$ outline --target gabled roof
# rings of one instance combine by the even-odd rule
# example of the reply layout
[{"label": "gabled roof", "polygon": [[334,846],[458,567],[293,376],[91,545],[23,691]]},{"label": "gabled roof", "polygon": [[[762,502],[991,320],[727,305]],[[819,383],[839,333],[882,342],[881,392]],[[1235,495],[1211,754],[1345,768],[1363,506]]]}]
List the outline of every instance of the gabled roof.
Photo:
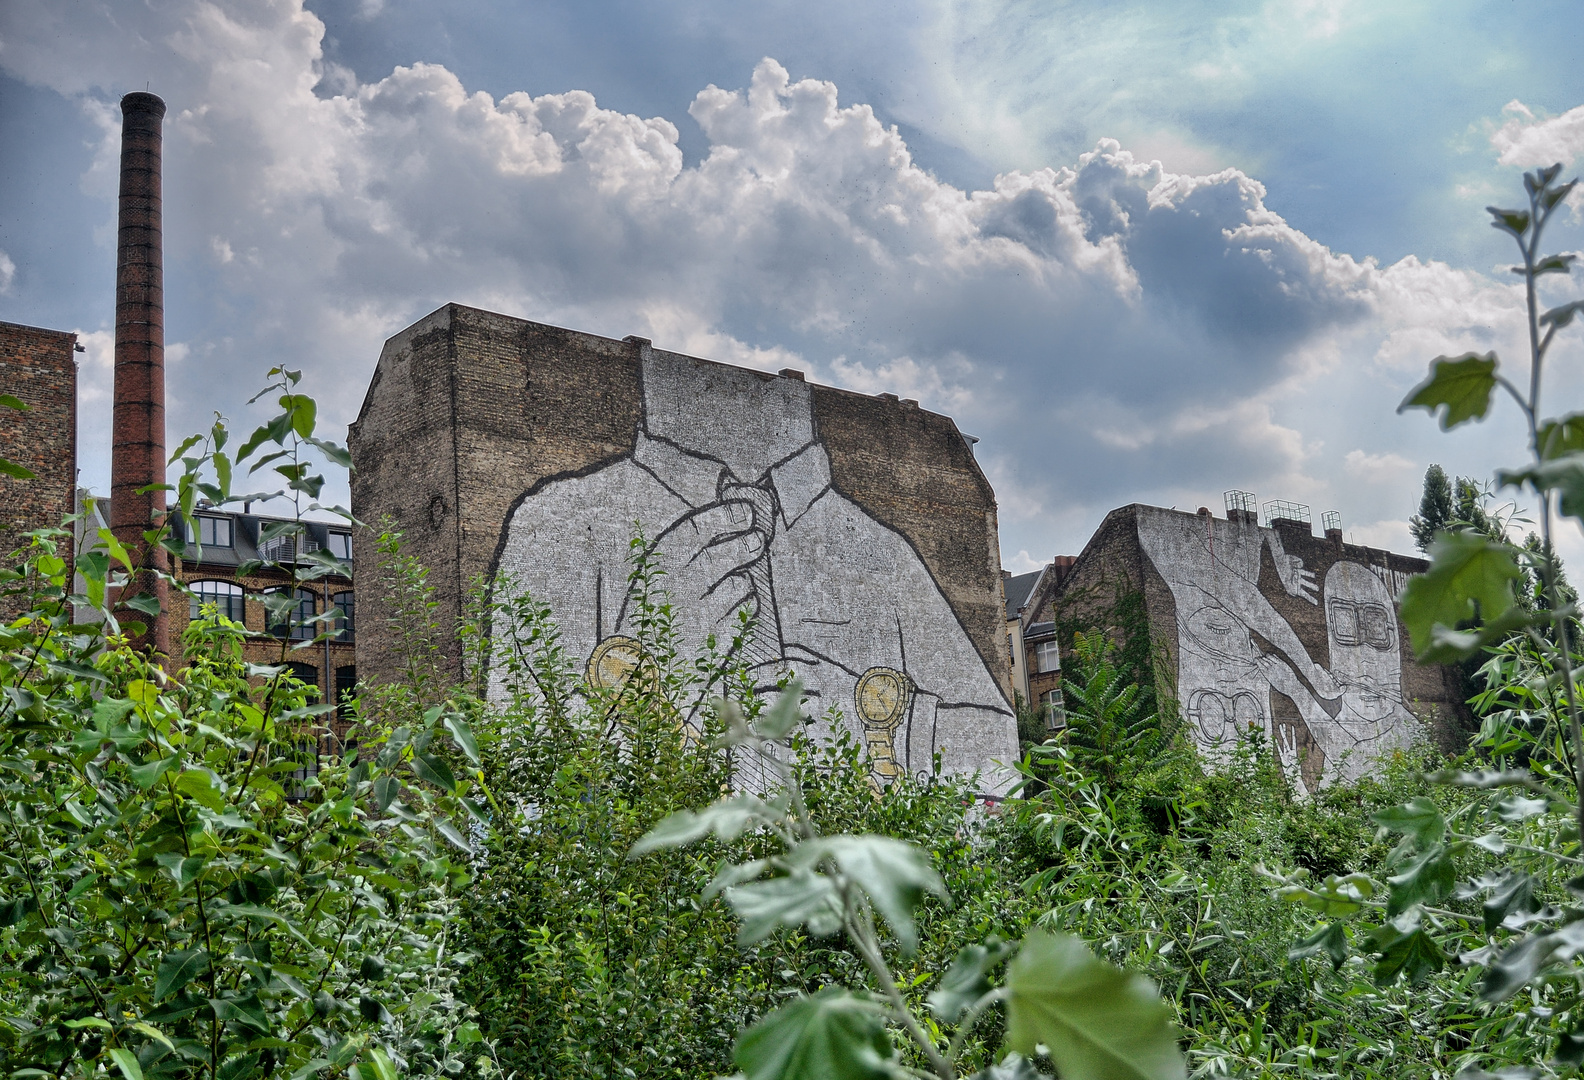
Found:
[{"label": "gabled roof", "polygon": [[1039,570],[1007,578],[1004,583],[1004,589],[1006,604],[1006,617],[1009,621],[1017,617],[1019,612],[1027,601],[1043,571]]}]

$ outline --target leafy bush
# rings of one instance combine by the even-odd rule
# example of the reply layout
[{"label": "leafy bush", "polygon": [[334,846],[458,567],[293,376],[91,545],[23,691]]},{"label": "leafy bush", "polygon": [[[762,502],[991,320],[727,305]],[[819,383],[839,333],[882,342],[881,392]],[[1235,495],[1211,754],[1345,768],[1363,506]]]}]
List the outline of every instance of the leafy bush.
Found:
[{"label": "leafy bush", "polygon": [[[11,1077],[81,1076],[246,1078],[268,1076],[456,1074],[480,1054],[482,1040],[455,988],[467,959],[451,926],[468,873],[456,856],[470,846],[457,825],[471,784],[454,776],[444,754],[468,755],[473,742],[460,716],[439,708],[355,731],[356,747],[328,761],[318,757],[316,720],[327,708],[285,668],[243,662],[244,628],[210,612],[189,625],[185,666],[169,672],[129,645],[112,611],[115,594],[141,569],[107,531],[69,566],[59,553],[67,531],[47,528],[3,575],[6,597],[25,609],[0,635],[0,953],[0,1053]],[[191,516],[194,494],[208,486],[222,502],[230,497],[228,463],[217,486],[198,478],[223,452],[224,428],[217,423],[208,452],[186,462],[175,513]],[[166,524],[155,523],[144,542],[181,548]],[[70,592],[74,569],[87,584],[83,594]],[[74,622],[74,609],[91,611],[96,621]],[[293,484],[314,480],[293,464]],[[268,430],[249,441],[254,449],[272,438]]]}]

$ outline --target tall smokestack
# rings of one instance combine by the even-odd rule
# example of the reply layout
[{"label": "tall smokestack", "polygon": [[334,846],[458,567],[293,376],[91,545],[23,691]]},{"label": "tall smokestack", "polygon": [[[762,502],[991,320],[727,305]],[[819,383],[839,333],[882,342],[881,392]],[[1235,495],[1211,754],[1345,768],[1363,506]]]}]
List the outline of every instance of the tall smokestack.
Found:
[{"label": "tall smokestack", "polygon": [[[146,549],[142,533],[165,515],[166,492],[139,492],[144,488],[165,483],[162,225],[162,123],[166,103],[151,93],[134,92],[122,98],[123,130],[120,169],[112,459],[111,464],[111,530],[133,557],[151,570],[168,571],[168,560],[163,548]],[[122,595],[149,594],[159,601],[161,614],[156,618],[126,608],[116,615],[153,625],[137,644],[169,656],[167,611],[168,593],[166,584],[150,572],[141,574]]]}]

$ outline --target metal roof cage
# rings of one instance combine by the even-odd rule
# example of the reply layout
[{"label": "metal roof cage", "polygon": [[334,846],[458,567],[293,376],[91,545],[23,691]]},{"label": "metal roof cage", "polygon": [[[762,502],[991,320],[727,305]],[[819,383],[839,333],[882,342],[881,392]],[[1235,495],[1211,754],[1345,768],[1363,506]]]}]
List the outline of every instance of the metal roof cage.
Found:
[{"label": "metal roof cage", "polygon": [[1322,526],[1324,531],[1341,530],[1341,514],[1333,509],[1322,514]]},{"label": "metal roof cage", "polygon": [[1279,520],[1305,524],[1311,523],[1311,511],[1308,505],[1281,500],[1271,500],[1263,505],[1264,526],[1269,527]]},{"label": "metal roof cage", "polygon": [[1259,512],[1255,493],[1241,490],[1232,490],[1224,493],[1225,507],[1229,514],[1233,510],[1245,511],[1252,514]]}]

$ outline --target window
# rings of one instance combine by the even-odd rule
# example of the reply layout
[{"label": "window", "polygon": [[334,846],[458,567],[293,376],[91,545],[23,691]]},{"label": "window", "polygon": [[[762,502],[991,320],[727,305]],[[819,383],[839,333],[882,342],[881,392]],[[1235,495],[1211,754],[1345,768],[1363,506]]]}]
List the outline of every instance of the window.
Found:
[{"label": "window", "polygon": [[328,534],[328,551],[335,557],[347,562],[352,561],[352,537],[350,533],[331,531]]},{"label": "window", "polygon": [[335,677],[336,702],[341,711],[342,719],[346,720],[351,719],[349,706],[357,691],[356,686],[357,680],[355,666],[348,665],[335,668]]},{"label": "window", "polygon": [[315,665],[301,662],[288,662],[287,666],[290,670],[291,676],[311,687],[317,687],[319,683],[319,670]]},{"label": "window", "polygon": [[280,564],[290,564],[296,561],[298,538],[296,534],[289,532],[283,535],[277,535],[259,545],[259,554],[264,561]]},{"label": "window", "polygon": [[202,606],[213,605],[216,613],[232,621],[240,623],[244,621],[244,590],[234,582],[208,580],[195,582],[191,584],[192,595],[190,599],[190,618],[195,620],[202,617]]},{"label": "window", "polygon": [[332,604],[336,610],[337,616],[336,620],[337,630],[336,639],[340,641],[354,641],[354,593],[350,591],[343,591],[333,595]]},{"label": "window", "polygon": [[230,548],[234,546],[233,537],[233,524],[230,518],[215,517],[201,515],[197,516],[199,545],[206,547],[215,547]]},{"label": "window", "polygon": [[[299,588],[296,592],[295,602],[290,604],[284,611],[272,609],[266,600],[266,631],[274,636],[296,640],[310,640],[316,635],[317,627],[313,621],[316,611],[316,596],[311,590]],[[266,597],[278,597],[285,593],[285,589],[271,589],[266,592]],[[313,681],[317,682],[317,669],[308,668],[314,672]]]},{"label": "window", "polygon": [[1041,711],[1044,716],[1047,729],[1053,730],[1065,727],[1065,710],[1064,701],[1061,690],[1057,687],[1042,694],[1040,699]]},{"label": "window", "polygon": [[1039,674],[1060,671],[1059,643],[1053,639],[1038,643],[1035,647],[1036,670]]}]

